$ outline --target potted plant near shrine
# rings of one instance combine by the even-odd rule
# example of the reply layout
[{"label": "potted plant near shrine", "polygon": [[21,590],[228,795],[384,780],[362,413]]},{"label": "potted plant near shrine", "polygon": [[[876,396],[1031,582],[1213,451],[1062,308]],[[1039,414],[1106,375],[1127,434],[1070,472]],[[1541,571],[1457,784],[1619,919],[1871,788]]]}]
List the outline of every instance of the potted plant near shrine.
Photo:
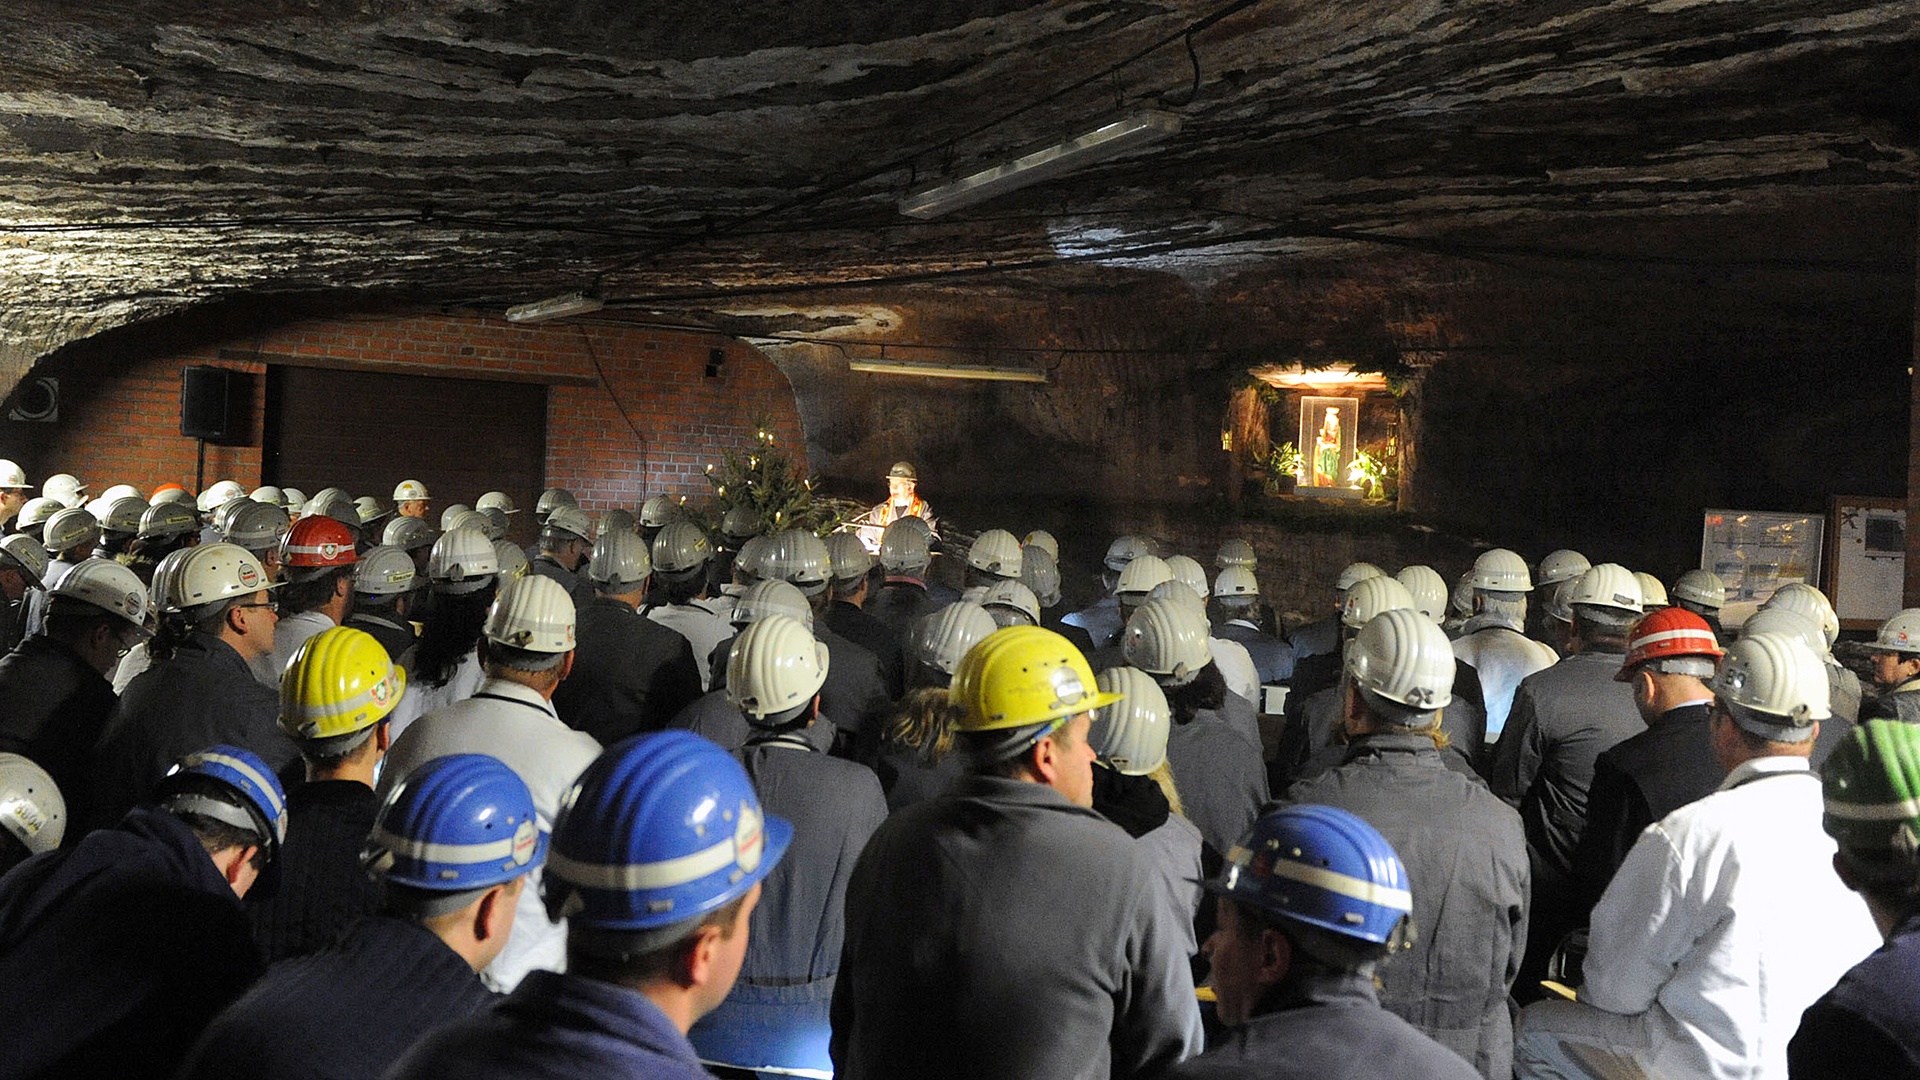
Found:
[{"label": "potted plant near shrine", "polygon": [[1268,494],[1276,496],[1294,495],[1298,482],[1300,469],[1304,462],[1302,454],[1291,441],[1274,446],[1264,461],[1267,473],[1266,483]]}]

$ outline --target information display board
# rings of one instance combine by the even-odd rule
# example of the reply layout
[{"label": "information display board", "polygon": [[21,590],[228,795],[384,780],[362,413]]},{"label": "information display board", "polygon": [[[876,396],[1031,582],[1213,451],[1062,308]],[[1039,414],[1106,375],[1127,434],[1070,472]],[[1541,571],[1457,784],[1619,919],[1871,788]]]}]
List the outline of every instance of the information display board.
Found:
[{"label": "information display board", "polygon": [[1901,608],[1904,583],[1906,513],[1904,499],[1860,496],[1834,496],[1828,519],[1824,579],[1843,629],[1873,630]]},{"label": "information display board", "polygon": [[1822,543],[1826,525],[1825,515],[1709,508],[1704,512],[1701,566],[1716,573],[1727,585],[1727,600],[1720,617],[1723,626],[1730,629],[1739,627],[1780,586],[1797,580],[1818,586],[1817,576],[1822,564]]}]

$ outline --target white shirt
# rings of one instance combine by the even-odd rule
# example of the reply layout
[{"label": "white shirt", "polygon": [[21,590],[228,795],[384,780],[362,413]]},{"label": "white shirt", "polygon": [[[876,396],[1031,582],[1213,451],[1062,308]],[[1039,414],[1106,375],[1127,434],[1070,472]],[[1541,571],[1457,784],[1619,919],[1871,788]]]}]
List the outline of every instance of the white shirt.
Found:
[{"label": "white shirt", "polygon": [[1762,757],[1739,765],[1714,794],[1682,808],[1644,831],[1593,911],[1581,1003],[1638,1019],[1645,1027],[1645,1067],[1665,1080],[1704,1078],[1751,1080],[1787,1077],[1786,1049],[1804,1010],[1882,942],[1863,901],[1840,883],[1830,864],[1836,845],[1822,830],[1822,786],[1799,757]]},{"label": "white shirt", "polygon": [[337,625],[331,618],[317,611],[309,611],[281,616],[274,628],[274,648],[272,652],[250,659],[249,664],[257,680],[278,692],[281,675],[300,647],[310,638]]},{"label": "white shirt", "polygon": [[734,637],[734,629],[729,623],[703,606],[689,604],[685,605],[661,605],[648,608],[647,613],[649,618],[679,633],[688,640],[698,666],[703,691],[711,689],[710,655],[721,642]]},{"label": "white shirt", "polygon": [[1451,645],[1456,658],[1474,668],[1480,684],[1486,712],[1485,738],[1489,746],[1497,740],[1507,721],[1518,685],[1528,676],[1552,666],[1558,659],[1551,647],[1527,638],[1513,627],[1492,616],[1477,616],[1466,623],[1463,636],[1454,640]]},{"label": "white shirt", "polygon": [[478,691],[485,680],[484,670],[479,660],[477,645],[460,658],[445,685],[433,686],[423,681],[415,681],[412,668],[408,669],[408,682],[401,698],[389,717],[391,738],[397,740],[413,722],[429,712],[469,698]]},{"label": "white shirt", "polygon": [[[423,762],[452,753],[477,753],[491,755],[511,767],[529,787],[541,829],[549,833],[563,796],[602,749],[596,740],[563,724],[542,694],[514,682],[489,678],[472,697],[425,714],[394,741],[385,761],[380,782],[381,799]],[[540,895],[540,871],[536,869],[522,888],[507,945],[484,973],[490,983],[509,992],[531,969],[565,970],[565,925],[549,922]]]}]

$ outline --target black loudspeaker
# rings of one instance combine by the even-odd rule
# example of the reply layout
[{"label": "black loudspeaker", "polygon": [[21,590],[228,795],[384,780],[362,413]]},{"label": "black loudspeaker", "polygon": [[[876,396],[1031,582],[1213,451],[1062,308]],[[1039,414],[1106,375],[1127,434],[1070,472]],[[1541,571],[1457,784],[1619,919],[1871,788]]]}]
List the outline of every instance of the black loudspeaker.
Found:
[{"label": "black loudspeaker", "polygon": [[236,438],[237,373],[231,369],[208,366],[188,366],[183,369],[181,400],[181,435],[218,442]]}]

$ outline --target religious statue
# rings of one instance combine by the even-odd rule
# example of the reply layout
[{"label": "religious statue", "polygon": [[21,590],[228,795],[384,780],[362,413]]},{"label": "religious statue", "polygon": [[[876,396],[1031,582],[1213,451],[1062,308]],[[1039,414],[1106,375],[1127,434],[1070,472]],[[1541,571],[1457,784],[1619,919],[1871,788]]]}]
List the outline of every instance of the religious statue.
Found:
[{"label": "religious statue", "polygon": [[1327,407],[1322,424],[1315,438],[1311,461],[1313,470],[1312,486],[1339,486],[1338,468],[1341,454],[1341,426],[1337,407]]}]

